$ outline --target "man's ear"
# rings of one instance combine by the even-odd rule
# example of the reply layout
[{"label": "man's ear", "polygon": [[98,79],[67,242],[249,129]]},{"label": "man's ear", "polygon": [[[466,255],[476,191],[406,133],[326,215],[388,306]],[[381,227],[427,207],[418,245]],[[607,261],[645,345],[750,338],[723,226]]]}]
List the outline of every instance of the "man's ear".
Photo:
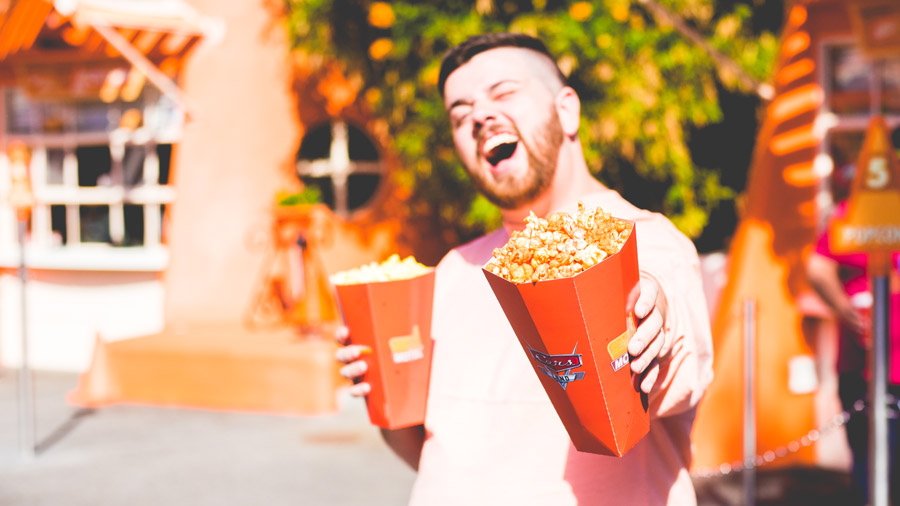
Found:
[{"label": "man's ear", "polygon": [[568,137],[572,138],[577,136],[580,123],[580,100],[576,92],[570,87],[566,86],[561,89],[556,96],[555,105],[564,134]]}]

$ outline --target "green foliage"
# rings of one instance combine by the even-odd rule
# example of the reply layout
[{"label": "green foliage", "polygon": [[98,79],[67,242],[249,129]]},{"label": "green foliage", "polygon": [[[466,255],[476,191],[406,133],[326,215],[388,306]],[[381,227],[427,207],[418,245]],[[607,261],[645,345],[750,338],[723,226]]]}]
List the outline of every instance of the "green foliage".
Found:
[{"label": "green foliage", "polygon": [[[737,79],[717,71],[710,56],[670,26],[658,23],[638,2],[627,0],[572,2],[553,0],[438,0],[379,2],[360,0],[285,0],[289,31],[295,51],[335,58],[349,75],[362,77],[364,96],[375,117],[384,120],[403,167],[394,180],[411,191],[410,212],[431,213],[463,240],[499,224],[499,212],[476,194],[453,152],[447,119],[436,87],[439,59],[446,50],[471,35],[487,31],[505,30],[529,33],[543,39],[582,98],[582,136],[588,161],[600,180],[621,191],[625,173],[638,175],[641,181],[666,187],[655,207],[669,216],[680,229],[694,238],[701,233],[711,210],[724,199],[734,198],[731,191],[720,183],[718,175],[725,167],[696,167],[687,146],[686,131],[722,120],[715,82],[720,81],[729,89],[737,89]],[[659,0],[705,37],[710,45],[734,59],[749,74],[763,81],[772,65],[777,41],[771,33],[753,34],[751,28],[751,0],[735,0],[720,8],[714,0]]]},{"label": "green foliage", "polygon": [[301,191],[293,193],[285,193],[277,195],[277,205],[282,206],[304,205],[322,203],[322,197],[320,189],[314,186],[307,186]]}]

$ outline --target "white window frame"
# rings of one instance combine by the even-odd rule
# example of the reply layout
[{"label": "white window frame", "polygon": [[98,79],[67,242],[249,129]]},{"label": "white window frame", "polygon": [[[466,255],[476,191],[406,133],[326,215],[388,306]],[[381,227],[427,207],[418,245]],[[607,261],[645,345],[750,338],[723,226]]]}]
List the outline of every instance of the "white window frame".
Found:
[{"label": "white window frame", "polygon": [[[34,268],[74,270],[161,271],[168,265],[168,250],[162,242],[162,206],[175,201],[175,192],[171,186],[158,184],[159,168],[157,146],[161,144],[175,145],[181,138],[183,114],[178,113],[167,126],[154,124],[161,95],[155,88],[147,86],[143,93],[143,116],[146,124],[134,130],[118,128],[105,132],[17,133],[7,132],[7,120],[0,121],[2,155],[0,155],[0,194],[4,197],[0,207],[0,244],[6,246],[0,254],[0,266],[17,265],[19,261],[18,248],[9,245],[15,242],[15,216],[5,197],[8,191],[9,170],[6,152],[10,142],[21,141],[31,152],[30,169],[34,201],[31,217],[31,233],[26,246],[27,264]],[[85,187],[78,186],[77,147],[108,146],[110,150],[111,166],[108,185]],[[80,208],[83,204],[108,206],[110,243],[81,243]],[[115,246],[112,242],[120,242],[125,236],[124,208],[126,204],[143,206],[143,246]],[[124,185],[122,165],[126,147],[144,147],[143,178],[140,184],[129,187]],[[47,184],[47,153],[50,148],[64,150],[62,184]],[[66,245],[59,244],[52,231],[51,206],[62,205],[66,208]],[[6,89],[1,87],[0,118],[6,118]],[[74,114],[75,107],[62,103],[66,114]],[[121,104],[110,104],[110,108],[121,107]]]},{"label": "white window frame", "polygon": [[[328,158],[309,160],[297,160],[295,167],[298,176],[305,176],[319,178],[327,177],[331,179],[334,193],[334,206],[333,211],[339,216],[348,217],[351,212],[361,211],[371,206],[371,202],[375,201],[378,193],[384,186],[385,169],[381,157],[376,161],[369,161],[351,160],[349,150],[349,128],[347,123],[340,119],[334,119],[330,121],[331,129],[331,141]],[[372,199],[365,205],[357,209],[350,210],[348,200],[349,190],[348,181],[350,174],[376,174],[382,176],[382,180]],[[377,145],[366,132],[362,131],[373,145]]]}]

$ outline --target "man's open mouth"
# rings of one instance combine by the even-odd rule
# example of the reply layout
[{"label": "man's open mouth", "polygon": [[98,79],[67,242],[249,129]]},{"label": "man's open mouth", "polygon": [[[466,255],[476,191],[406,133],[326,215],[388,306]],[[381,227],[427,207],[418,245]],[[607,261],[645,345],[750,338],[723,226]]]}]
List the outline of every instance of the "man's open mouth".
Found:
[{"label": "man's open mouth", "polygon": [[488,138],[484,142],[482,148],[482,155],[491,165],[495,166],[504,160],[512,156],[518,145],[519,139],[515,134],[505,133],[499,133]]}]

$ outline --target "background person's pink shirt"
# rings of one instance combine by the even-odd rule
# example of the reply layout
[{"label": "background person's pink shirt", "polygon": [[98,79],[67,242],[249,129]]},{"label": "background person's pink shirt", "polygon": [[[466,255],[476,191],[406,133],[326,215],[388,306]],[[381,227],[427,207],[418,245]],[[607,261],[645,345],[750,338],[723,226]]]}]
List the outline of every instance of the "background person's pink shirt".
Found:
[{"label": "background person's pink shirt", "polygon": [[697,256],[693,245],[662,216],[637,209],[610,189],[583,199],[588,208],[599,205],[613,216],[636,221],[640,268],[658,279],[668,300],[672,328],[668,329],[674,341],[670,359],[664,363],[659,380],[650,397],[651,432],[621,459],[576,451],[481,271],[494,249],[508,241],[506,230],[497,231],[450,252],[437,267],[433,336],[436,340],[426,419],[426,436],[418,476],[412,492],[411,504],[421,506],[489,504],[557,506],[603,504],[642,505],[668,504],[682,506],[697,503],[688,471],[691,452],[689,437],[697,403],[712,377],[712,345]]},{"label": "background person's pink shirt", "polygon": [[[834,261],[839,265],[841,274],[841,283],[848,296],[852,297],[867,293],[870,304],[873,296],[867,271],[869,254],[863,253],[835,253],[830,246],[830,226],[820,235],[815,248],[816,253]],[[866,352],[867,345],[864,341],[871,338],[856,333],[839,322],[840,335],[837,367],[838,373],[855,372],[863,372],[868,368]],[[888,304],[889,322],[888,345],[889,383],[900,384],[900,292],[892,291],[889,296]],[[891,269],[900,277],[900,253],[891,253]],[[840,218],[846,214],[848,202],[846,200],[838,205],[831,219]]]}]

